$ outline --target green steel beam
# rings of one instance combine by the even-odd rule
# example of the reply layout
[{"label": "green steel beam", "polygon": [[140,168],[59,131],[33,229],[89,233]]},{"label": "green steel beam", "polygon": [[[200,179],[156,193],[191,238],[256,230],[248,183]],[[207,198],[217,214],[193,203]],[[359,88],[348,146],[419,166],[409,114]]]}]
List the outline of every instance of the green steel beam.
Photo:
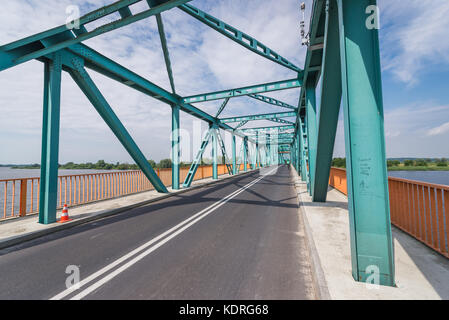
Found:
[{"label": "green steel beam", "polygon": [[182,10],[193,17],[217,31],[239,44],[243,46],[251,51],[279,64],[301,74],[302,70],[286,59],[265,45],[248,35],[213,16],[202,11],[189,4],[185,4],[178,7]]},{"label": "green steel beam", "polygon": [[249,122],[248,120],[244,120],[240,122],[234,129],[235,130],[236,130],[243,126]]},{"label": "green steel beam", "polygon": [[251,115],[235,117],[223,118],[219,119],[221,123],[228,123],[246,121],[263,120],[267,120],[275,118],[280,118],[293,117],[297,116],[295,112],[279,112],[277,113],[259,114],[255,115]]},{"label": "green steel beam", "polygon": [[213,171],[212,177],[214,180],[218,179],[218,139],[217,135],[218,135],[216,124],[211,126],[212,133],[211,140],[212,138],[211,144],[212,142],[212,158],[213,162],[212,167],[212,173]]},{"label": "green steel beam", "polygon": [[172,189],[177,190],[180,188],[180,134],[179,136],[180,130],[180,119],[179,115],[180,111],[180,107],[177,105],[172,105],[172,131],[171,136],[172,152]]},{"label": "green steel beam", "polygon": [[[39,58],[81,42],[100,35],[133,23],[173,8],[190,1],[191,0],[170,0],[158,6],[123,19],[119,19],[96,28],[89,32],[81,34],[72,39],[67,39],[47,47],[43,46],[40,41],[46,39],[39,35],[31,36],[36,41],[11,49],[7,49],[15,46],[10,44],[0,47],[0,71],[15,65],[23,63],[30,60]],[[65,33],[58,29],[60,31],[53,34],[54,35]],[[65,24],[64,27],[63,25],[64,31],[68,30]],[[112,13],[119,10],[118,9],[111,12]],[[84,23],[79,24],[84,25]]]},{"label": "green steel beam", "polygon": [[245,137],[243,140],[243,154],[244,172],[248,171],[247,170],[247,165],[248,159],[247,161],[248,155],[248,137]]},{"label": "green steel beam", "polygon": [[40,186],[39,217],[39,223],[44,224],[48,224],[56,222],[57,194],[58,188],[58,166],[59,144],[60,114],[61,78],[61,73],[62,67],[60,54],[54,54],[53,59],[45,63],[44,72],[44,92],[43,115],[42,140]]},{"label": "green steel beam", "polygon": [[[310,20],[310,29],[309,33],[310,39],[310,45],[307,51],[303,76],[303,83],[307,82],[309,76],[314,76],[317,80],[319,77],[319,72],[321,68],[322,56],[322,49],[316,50],[311,50],[311,46],[322,43],[324,35],[324,28],[325,14],[324,9],[326,0],[314,0],[313,3],[312,12]],[[304,85],[301,89],[298,102],[298,115],[305,114],[306,104],[306,97],[305,99],[306,91]],[[299,116],[296,120],[295,131],[297,131],[299,127]]]},{"label": "green steel beam", "polygon": [[230,99],[231,98],[226,98],[222,104],[217,112],[215,117],[218,118],[218,117],[222,112],[228,103]]},{"label": "green steel beam", "polygon": [[301,87],[302,81],[298,79],[291,79],[287,80],[277,81],[274,82],[255,85],[238,88],[219,91],[184,97],[183,100],[184,103],[195,103],[209,101],[242,96],[258,93],[268,92],[289,89]]},{"label": "green steel beam", "polygon": [[162,192],[167,193],[168,191],[134,141],[116,115],[90,77],[84,68],[83,60],[78,59],[74,61],[75,70],[70,70],[69,73],[100,115],[116,136],[139,167],[158,192]]},{"label": "green steel beam", "polygon": [[314,182],[314,177],[316,162],[317,138],[316,102],[315,85],[315,79],[311,78],[310,77],[306,85],[306,106],[307,126],[308,148],[309,174],[310,180],[310,187],[309,191],[312,193],[315,181]]},{"label": "green steel beam", "polygon": [[313,197],[313,201],[321,202],[325,202],[328,190],[329,177],[332,160],[342,92],[340,50],[339,40],[338,17],[338,10],[336,1],[330,1],[326,7],[326,15],[323,59],[322,66],[321,94],[318,123],[317,146],[315,158],[315,167],[313,188],[312,193]]},{"label": "green steel beam", "polygon": [[272,126],[264,127],[250,128],[242,129],[239,131],[245,132],[243,133],[250,132],[267,130],[288,130],[295,129],[295,126],[293,125],[287,125],[285,126]]},{"label": "green steel beam", "polygon": [[268,119],[268,120],[273,122],[285,124],[289,124],[293,125],[296,123],[289,121],[285,120],[276,118],[271,118],[273,119]]},{"label": "green steel beam", "polygon": [[202,156],[209,142],[211,135],[212,130],[210,127],[206,134],[201,143],[201,145],[199,150],[197,154],[190,167],[189,171],[186,176],[183,186],[185,188],[190,187],[190,186],[194,179],[196,172],[201,161]]},{"label": "green steel beam", "polygon": [[159,33],[165,62],[167,71],[172,92],[174,94],[176,93],[173,75],[170,58],[167,42],[164,29],[164,26],[161,14],[155,14]]},{"label": "green steel beam", "polygon": [[393,247],[392,239],[387,173],[385,153],[384,121],[378,29],[367,29],[365,22],[367,18],[366,7],[378,5],[375,0],[338,0],[340,48],[342,75],[342,87],[345,133],[347,168],[348,203],[350,219],[350,234],[352,265],[352,273],[355,280],[364,282],[371,279],[377,268],[380,285],[395,286]]},{"label": "green steel beam", "polygon": [[233,170],[232,172],[234,175],[237,174],[237,161],[236,156],[237,158],[236,151],[236,139],[235,135],[232,135],[232,170]]},{"label": "green steel beam", "polygon": [[254,94],[249,94],[248,97],[264,102],[268,104],[274,105],[276,106],[294,110],[297,110],[297,108],[293,106],[276,99],[262,95]]},{"label": "green steel beam", "polygon": [[[66,24],[27,37],[10,43],[5,45],[0,46],[0,51],[9,51],[32,44],[47,38],[58,34],[65,33],[68,29]],[[86,14],[79,18],[80,27],[81,26],[99,19],[111,14],[138,2],[143,0],[122,0],[113,3],[113,4],[103,7]]]}]

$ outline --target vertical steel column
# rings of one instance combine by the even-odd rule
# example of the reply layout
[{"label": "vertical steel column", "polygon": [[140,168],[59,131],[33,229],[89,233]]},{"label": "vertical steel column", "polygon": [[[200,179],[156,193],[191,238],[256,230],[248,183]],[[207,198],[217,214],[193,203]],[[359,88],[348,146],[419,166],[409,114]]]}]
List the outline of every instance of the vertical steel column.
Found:
[{"label": "vertical steel column", "polygon": [[237,167],[236,150],[236,138],[234,134],[232,134],[232,151],[233,165],[232,163],[233,171],[233,175],[237,174]]},{"label": "vertical steel column", "polygon": [[259,168],[259,134],[257,130],[256,135],[256,148],[255,153],[256,151],[255,160],[256,158],[255,165],[256,163],[256,168]]},{"label": "vertical steel column", "polygon": [[377,28],[369,28],[367,24],[369,17],[366,13],[368,6],[376,6],[376,0],[338,0],[341,63],[342,67],[342,82],[347,168],[348,193],[350,220],[350,231],[352,266],[353,277],[358,281],[368,281],[379,275],[381,285],[395,286],[394,264],[389,205],[387,172],[385,154],[384,128],[381,74],[378,32]]},{"label": "vertical steel column", "polygon": [[318,123],[316,159],[314,173],[314,180],[312,192],[313,197],[313,201],[324,202],[326,199],[328,187],[330,168],[331,166],[339,113],[342,92],[341,85],[341,65],[339,49],[338,10],[336,1],[332,1],[328,0],[326,7],[325,36],[324,39],[324,51],[322,63],[322,79],[320,109]]},{"label": "vertical steel column", "polygon": [[172,105],[172,132],[171,136],[172,154],[172,188],[177,191],[180,187],[180,140],[179,131],[180,127],[179,118],[179,113],[180,109],[179,105]]},{"label": "vertical steel column", "polygon": [[217,161],[218,149],[217,151],[218,146],[218,142],[217,131],[218,129],[216,125],[212,125],[212,148],[213,168],[213,179],[218,179],[218,172]]},{"label": "vertical steel column", "polygon": [[307,180],[307,176],[306,178],[307,172],[306,168],[307,160],[306,148],[305,133],[305,125],[300,118],[299,128],[300,140],[301,140],[300,144],[301,162],[301,179],[303,182]]},{"label": "vertical steel column", "polygon": [[316,158],[317,142],[317,131],[316,110],[315,81],[315,77],[307,80],[306,87],[306,102],[307,128],[309,160],[309,180],[310,184],[309,189],[311,196],[314,184]]},{"label": "vertical steel column", "polygon": [[244,157],[243,161],[244,165],[244,172],[248,171],[247,170],[247,158],[248,154],[247,156],[248,150],[248,138],[249,137],[245,136],[243,141],[244,145],[243,157]]},{"label": "vertical steel column", "polygon": [[44,224],[48,224],[56,222],[57,192],[58,182],[58,164],[59,142],[60,116],[61,75],[62,66],[61,63],[61,57],[59,53],[55,53],[50,61],[45,61],[44,72],[43,118],[42,135],[40,193],[39,216],[39,223]]}]

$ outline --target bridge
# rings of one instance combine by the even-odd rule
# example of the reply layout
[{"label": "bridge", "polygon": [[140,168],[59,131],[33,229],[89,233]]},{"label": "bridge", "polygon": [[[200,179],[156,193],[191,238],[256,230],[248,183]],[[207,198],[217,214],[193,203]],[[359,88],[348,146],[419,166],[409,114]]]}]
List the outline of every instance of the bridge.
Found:
[{"label": "bridge", "polygon": [[[340,105],[343,105],[346,156],[345,191],[348,203],[350,249],[352,276],[355,282],[370,282],[375,266],[379,285],[392,287],[396,285],[390,210],[390,197],[385,152],[382,91],[378,30],[366,24],[372,17],[366,9],[377,4],[375,0],[313,0],[308,37],[304,39],[308,49],[304,66],[298,67],[273,49],[236,27],[193,6],[189,0],[122,0],[86,14],[76,21],[0,46],[0,71],[37,59],[44,64],[44,87],[41,174],[38,182],[22,182],[19,215],[36,212],[41,225],[56,225],[58,211],[64,203],[79,204],[107,199],[127,195],[150,190],[170,196],[98,221],[84,224],[19,245],[19,252],[5,253],[0,273],[15,266],[15,275],[8,278],[0,295],[16,292],[16,298],[169,298],[313,298],[312,267],[305,249],[306,243],[298,214],[297,190],[292,182],[296,175],[314,203],[326,203],[330,184],[338,188],[331,166]],[[174,7],[222,35],[231,42],[294,72],[296,77],[189,96],[177,94],[162,16]],[[68,73],[141,170],[127,176],[130,188],[127,192],[117,191],[124,181],[118,178],[93,175],[83,179],[82,197],[72,190],[78,178],[58,177],[61,72]],[[171,150],[172,168],[166,172],[154,169],[90,76],[92,70],[171,107]],[[171,90],[166,90],[88,46],[84,41],[154,16],[156,20]],[[180,111],[206,122],[209,127],[189,168],[184,170],[180,164]],[[236,96],[273,106],[273,112],[230,117],[219,117]],[[67,275],[59,271],[73,261],[82,266],[81,288],[63,288]],[[299,102],[295,106],[269,96],[271,91],[298,90]],[[219,99],[222,104],[215,116],[201,110],[202,103]],[[232,157],[228,157],[220,130],[232,133]],[[213,162],[209,168],[200,165],[207,145],[211,145]],[[30,186],[36,192],[37,206],[26,204]],[[273,126],[245,127],[248,122],[270,120]],[[191,186],[203,178],[217,182],[198,189]],[[30,276],[30,269],[39,271],[30,284],[18,281]],[[129,7],[140,2],[148,4],[146,9],[136,12]],[[441,243],[436,250],[447,256],[447,244]],[[107,17],[109,22],[92,28],[91,24]],[[242,139],[242,147],[238,155],[236,138]],[[98,190],[105,180],[112,188]],[[226,161],[219,165],[219,153]],[[151,254],[151,266],[144,263]],[[303,269],[298,268],[298,261],[304,261]],[[441,198],[449,193],[441,189]],[[317,98],[317,84],[321,84]]]}]

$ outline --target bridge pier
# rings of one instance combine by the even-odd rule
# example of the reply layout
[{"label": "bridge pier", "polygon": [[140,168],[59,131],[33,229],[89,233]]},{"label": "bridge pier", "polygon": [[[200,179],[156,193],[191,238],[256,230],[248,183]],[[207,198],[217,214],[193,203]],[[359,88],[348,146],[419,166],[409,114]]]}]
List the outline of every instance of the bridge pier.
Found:
[{"label": "bridge pier", "polygon": [[338,0],[338,6],[340,38],[340,52],[342,64],[342,84],[345,131],[349,208],[350,218],[352,269],[354,279],[358,281],[368,281],[377,275],[381,285],[394,286],[394,264],[389,205],[389,200],[385,148],[381,75],[378,30],[366,28],[366,8],[371,5],[376,5],[376,0]]},{"label": "bridge pier", "polygon": [[56,223],[57,194],[58,180],[58,166],[59,144],[60,118],[61,73],[62,69],[61,57],[59,53],[55,53],[52,60],[45,62],[44,71],[44,90],[42,140],[41,163],[40,193],[39,212],[39,223],[44,224]]}]

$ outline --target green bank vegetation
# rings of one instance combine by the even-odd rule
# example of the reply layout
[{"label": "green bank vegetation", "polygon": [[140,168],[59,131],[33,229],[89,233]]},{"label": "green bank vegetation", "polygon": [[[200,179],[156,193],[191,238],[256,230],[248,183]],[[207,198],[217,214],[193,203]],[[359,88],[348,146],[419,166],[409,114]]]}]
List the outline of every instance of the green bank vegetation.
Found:
[{"label": "green bank vegetation", "polygon": [[[449,171],[449,160],[446,158],[435,158],[433,159],[427,158],[425,159],[403,159],[401,160],[397,159],[393,159],[387,160],[387,167],[388,171]],[[342,168],[346,168],[346,158],[334,158],[332,161],[332,166]]]},{"label": "green bank vegetation", "polygon": [[[62,169],[85,170],[87,169],[102,170],[139,170],[138,164],[118,163],[108,163],[103,160],[100,160],[95,163],[87,162],[89,163],[79,163],[69,162],[65,164],[59,164],[57,168]],[[157,169],[172,168],[172,163],[171,159],[163,159],[157,162],[151,159],[148,161],[153,168]],[[40,164],[29,164],[25,165],[0,165],[1,166],[6,166],[10,167],[14,169],[40,169]],[[201,165],[207,165],[212,164],[212,159],[205,158],[201,160]],[[181,162],[179,167],[190,167],[191,163]],[[222,157],[218,157],[218,164],[224,163]]]}]

